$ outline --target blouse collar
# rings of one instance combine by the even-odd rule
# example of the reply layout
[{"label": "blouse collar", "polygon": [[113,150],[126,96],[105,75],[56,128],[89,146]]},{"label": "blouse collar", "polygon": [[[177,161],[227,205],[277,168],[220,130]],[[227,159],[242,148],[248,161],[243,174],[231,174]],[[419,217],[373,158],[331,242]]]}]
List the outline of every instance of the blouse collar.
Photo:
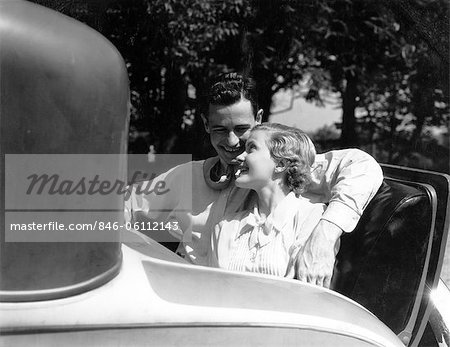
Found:
[{"label": "blouse collar", "polygon": [[250,232],[249,243],[250,248],[257,246],[262,247],[271,242],[279,232],[283,230],[288,223],[292,221],[293,214],[297,212],[298,207],[296,202],[297,198],[293,192],[290,192],[276,207],[266,218],[261,217],[259,213],[257,204],[256,203],[252,211],[248,212],[247,216],[240,222],[240,229],[236,237],[236,239],[248,232]]}]

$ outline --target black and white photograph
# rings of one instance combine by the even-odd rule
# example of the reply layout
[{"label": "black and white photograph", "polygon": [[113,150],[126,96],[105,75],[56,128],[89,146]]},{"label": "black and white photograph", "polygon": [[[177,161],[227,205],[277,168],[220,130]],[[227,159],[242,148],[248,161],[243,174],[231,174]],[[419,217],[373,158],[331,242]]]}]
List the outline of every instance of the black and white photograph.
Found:
[{"label": "black and white photograph", "polygon": [[0,0],[0,346],[307,346],[450,347],[450,2],[441,0]]}]

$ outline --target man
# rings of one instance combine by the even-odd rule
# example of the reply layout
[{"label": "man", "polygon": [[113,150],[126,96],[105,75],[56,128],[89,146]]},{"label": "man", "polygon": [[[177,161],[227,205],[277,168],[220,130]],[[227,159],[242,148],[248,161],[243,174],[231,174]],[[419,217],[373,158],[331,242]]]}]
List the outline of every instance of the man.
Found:
[{"label": "man", "polygon": [[[252,80],[235,73],[223,75],[220,80],[212,86],[208,98],[208,115],[203,119],[206,132],[209,134],[212,145],[217,152],[217,156],[203,161],[196,161],[178,166],[156,178],[153,182],[164,180],[169,189],[167,194],[158,196],[139,194],[139,185],[135,185],[126,206],[134,220],[178,221],[180,229],[169,231],[181,240],[180,251],[189,262],[200,265],[208,265],[207,252],[209,245],[211,232],[216,224],[226,215],[245,208],[246,203],[251,197],[251,191],[234,187],[234,167],[239,163],[235,158],[244,151],[247,138],[252,127],[261,122],[263,111],[258,108],[254,84]],[[304,196],[315,202],[324,202],[329,204],[322,218],[305,245],[296,262],[296,275],[298,279],[322,286],[329,287],[340,236],[344,232],[351,232],[355,227],[364,209],[380,187],[382,180],[382,172],[380,167],[372,157],[359,150],[351,149],[318,154],[312,172],[313,180]]]}]

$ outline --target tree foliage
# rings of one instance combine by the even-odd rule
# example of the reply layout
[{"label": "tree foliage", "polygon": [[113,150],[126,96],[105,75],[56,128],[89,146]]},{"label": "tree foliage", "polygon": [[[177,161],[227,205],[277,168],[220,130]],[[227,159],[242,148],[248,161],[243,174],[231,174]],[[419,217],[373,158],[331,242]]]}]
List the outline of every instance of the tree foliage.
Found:
[{"label": "tree foliage", "polygon": [[449,99],[448,28],[449,6],[446,0],[400,0],[396,1],[336,0],[331,1],[311,0],[233,0],[227,1],[207,0],[35,0],[87,23],[111,40],[123,55],[128,67],[131,89],[132,113],[130,152],[146,152],[151,144],[158,153],[176,152],[193,153],[196,158],[212,153],[200,142],[202,109],[200,101],[211,76],[228,71],[243,71],[251,73],[257,81],[260,103],[267,121],[273,96],[281,88],[294,88],[301,81],[310,87],[304,98],[322,104],[320,91],[324,89],[339,93],[342,105],[342,116],[340,146],[360,145],[370,151],[381,160],[394,162],[412,148],[421,153],[431,147],[425,130],[430,126],[449,125]]}]

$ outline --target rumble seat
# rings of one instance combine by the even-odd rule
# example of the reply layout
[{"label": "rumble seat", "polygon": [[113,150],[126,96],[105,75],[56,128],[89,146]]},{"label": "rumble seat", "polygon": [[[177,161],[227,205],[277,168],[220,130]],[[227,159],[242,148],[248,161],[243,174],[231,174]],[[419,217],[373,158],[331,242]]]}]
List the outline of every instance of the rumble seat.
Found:
[{"label": "rumble seat", "polygon": [[415,337],[420,338],[425,327],[430,311],[428,293],[436,287],[439,276],[443,253],[441,245],[445,243],[448,226],[447,213],[449,177],[445,175],[384,165],[383,169],[385,174],[385,179],[377,194],[368,206],[354,231],[341,237],[341,249],[337,256],[332,283],[332,288],[358,302],[368,309],[395,332],[405,344],[411,344]]}]

